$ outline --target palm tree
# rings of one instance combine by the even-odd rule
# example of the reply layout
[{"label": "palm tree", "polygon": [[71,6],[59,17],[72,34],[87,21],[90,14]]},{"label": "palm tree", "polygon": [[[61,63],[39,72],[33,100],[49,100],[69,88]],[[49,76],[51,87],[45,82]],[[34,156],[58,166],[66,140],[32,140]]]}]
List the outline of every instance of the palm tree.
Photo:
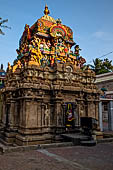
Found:
[{"label": "palm tree", "polygon": [[112,72],[113,70],[112,59],[110,62],[107,58],[103,60],[98,59],[100,58],[95,58],[97,59],[93,60],[93,65],[90,65],[91,69],[96,73],[96,75],[105,73]]},{"label": "palm tree", "polygon": [[95,65],[91,65],[93,71],[97,74],[98,74],[102,67],[102,60],[99,59],[99,58],[95,58],[97,59],[93,60],[93,64]]},{"label": "palm tree", "polygon": [[2,30],[1,28],[6,28],[10,29],[12,28],[5,25],[2,25],[6,22],[8,22],[8,19],[2,20],[1,16],[0,19],[0,34],[4,35],[5,34]]}]

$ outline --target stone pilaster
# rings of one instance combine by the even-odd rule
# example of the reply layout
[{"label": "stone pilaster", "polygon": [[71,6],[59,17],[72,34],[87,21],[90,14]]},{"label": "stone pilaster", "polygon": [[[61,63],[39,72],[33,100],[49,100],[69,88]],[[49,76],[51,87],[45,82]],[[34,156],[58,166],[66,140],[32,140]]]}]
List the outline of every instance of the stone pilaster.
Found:
[{"label": "stone pilaster", "polygon": [[15,102],[16,101],[12,100],[11,99],[10,104],[9,117],[9,125],[10,129],[13,129],[15,125],[14,118],[15,120]]}]

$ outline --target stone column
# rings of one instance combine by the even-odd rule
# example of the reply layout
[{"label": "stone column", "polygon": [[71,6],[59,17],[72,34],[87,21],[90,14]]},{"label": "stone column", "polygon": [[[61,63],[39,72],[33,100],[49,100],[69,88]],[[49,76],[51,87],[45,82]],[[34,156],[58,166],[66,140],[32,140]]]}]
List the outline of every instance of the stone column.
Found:
[{"label": "stone column", "polygon": [[41,103],[41,110],[42,114],[41,112],[42,116],[42,127],[46,126],[45,125],[45,104],[43,103]]},{"label": "stone column", "polygon": [[92,108],[92,101],[91,100],[87,100],[87,109],[86,116],[88,117],[92,117],[93,114],[92,113],[94,108]]},{"label": "stone column", "polygon": [[20,107],[19,120],[18,122],[19,128],[24,128],[25,126],[25,122],[26,124],[25,119],[24,117],[23,119],[23,115],[25,115],[25,108],[26,110],[25,104],[25,100],[20,100]]},{"label": "stone column", "polygon": [[[61,111],[61,105],[60,101],[56,101],[55,106],[56,112],[55,110],[56,118],[56,124],[57,128],[59,125],[60,127],[62,123],[60,122],[59,121],[60,118],[59,115],[60,117],[59,113],[62,114]],[[62,120],[61,119],[61,121],[62,121]]]},{"label": "stone column", "polygon": [[102,112],[102,102],[103,101],[99,102],[99,126],[101,131],[103,131],[103,125]]},{"label": "stone column", "polygon": [[99,102],[95,101],[97,102],[94,102],[95,106],[95,119],[97,119],[98,121],[99,115]]},{"label": "stone column", "polygon": [[3,104],[3,109],[1,117],[1,126],[5,127],[6,123],[6,107],[4,102]]},{"label": "stone column", "polygon": [[6,125],[5,123],[7,129],[8,128],[9,128],[10,123],[9,120],[10,108],[10,104],[8,103],[6,103],[6,110],[5,108],[6,114],[5,112],[6,116],[6,123],[5,121]]},{"label": "stone column", "polygon": [[55,125],[56,128],[57,132],[58,133],[62,133],[63,128],[62,130],[63,126],[64,127],[63,123],[64,125],[63,115],[63,111],[61,103],[61,100],[57,100],[56,102],[55,100],[55,106],[54,104],[55,110],[55,123],[54,121]]},{"label": "stone column", "polygon": [[80,112],[81,108],[80,110],[81,106],[80,101],[78,99],[77,105],[77,109],[76,109],[78,113],[78,125],[80,125],[80,119],[81,115]]},{"label": "stone column", "polygon": [[55,109],[54,104],[50,104],[50,124],[51,128],[53,126],[55,126]]},{"label": "stone column", "polygon": [[37,114],[38,123],[37,121],[38,128],[41,128],[42,126],[42,112],[41,107],[42,103],[41,105],[42,101],[43,100],[37,100],[37,107],[38,111]]},{"label": "stone column", "polygon": [[66,122],[65,117],[65,106],[67,105],[63,104],[62,107],[63,111],[62,109],[63,113],[63,118],[62,121],[64,127],[66,123],[65,120]]},{"label": "stone column", "polygon": [[15,110],[15,101],[11,101],[10,104],[9,118],[9,125],[11,129],[12,127],[12,130],[14,126],[14,122]]},{"label": "stone column", "polygon": [[108,105],[108,128],[109,130],[113,131],[113,101],[110,101]]}]

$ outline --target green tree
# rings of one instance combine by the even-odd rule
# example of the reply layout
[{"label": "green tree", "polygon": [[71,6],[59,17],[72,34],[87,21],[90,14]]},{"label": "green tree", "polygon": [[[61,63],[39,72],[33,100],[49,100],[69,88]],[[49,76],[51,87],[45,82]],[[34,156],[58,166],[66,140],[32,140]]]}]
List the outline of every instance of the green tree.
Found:
[{"label": "green tree", "polygon": [[10,29],[12,28],[5,25],[2,25],[7,22],[8,22],[8,19],[2,20],[1,16],[0,19],[0,34],[4,35],[5,34],[2,30],[2,28],[6,28]]},{"label": "green tree", "polygon": [[90,65],[91,68],[96,74],[97,75],[105,73],[112,72],[113,70],[112,59],[110,62],[107,58],[103,60],[102,60],[98,58],[97,57],[94,61],[93,59],[93,65]]}]

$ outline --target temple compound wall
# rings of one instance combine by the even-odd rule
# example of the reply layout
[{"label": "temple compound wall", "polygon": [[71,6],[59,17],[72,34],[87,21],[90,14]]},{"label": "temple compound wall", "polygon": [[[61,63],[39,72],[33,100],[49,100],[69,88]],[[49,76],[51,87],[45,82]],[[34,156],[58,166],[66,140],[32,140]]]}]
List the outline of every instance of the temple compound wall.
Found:
[{"label": "temple compound wall", "polygon": [[[45,15],[34,24],[30,29],[27,25],[23,34],[18,52],[17,58],[13,65],[8,64],[7,73],[6,75],[5,86],[2,90],[3,102],[3,111],[1,124],[4,130],[2,134],[3,134],[4,140],[9,143],[15,143],[19,145],[25,145],[45,143],[55,142],[60,139],[60,134],[65,133],[67,127],[74,128],[80,126],[80,118],[85,116],[88,117],[92,117],[98,120],[98,114],[99,92],[95,84],[95,74],[89,68],[83,69],[82,68],[85,59],[79,56],[79,49],[75,49],[75,53],[69,50],[74,44],[72,34],[72,32],[70,28],[62,25],[60,20],[55,21],[53,18],[48,16],[48,7],[46,6],[44,11]],[[46,25],[46,33],[42,31],[45,29],[44,24],[48,24],[48,31]],[[42,30],[42,24],[44,28]],[[80,48],[77,45],[76,48]],[[31,35],[29,34],[31,31]]]}]

